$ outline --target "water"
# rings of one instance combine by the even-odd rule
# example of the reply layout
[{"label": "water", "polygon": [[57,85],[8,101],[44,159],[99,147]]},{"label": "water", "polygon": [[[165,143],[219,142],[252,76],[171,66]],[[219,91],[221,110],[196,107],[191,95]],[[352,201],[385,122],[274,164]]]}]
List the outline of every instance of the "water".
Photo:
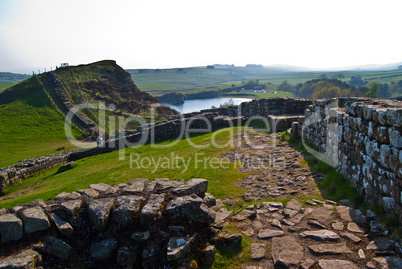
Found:
[{"label": "water", "polygon": [[229,100],[233,100],[234,104],[234,105],[238,105],[243,102],[247,102],[252,100],[253,99],[245,98],[210,98],[206,99],[200,99],[186,100],[183,104],[179,105],[163,104],[182,113],[186,113],[197,112],[204,109],[209,109],[213,106],[218,107],[222,104],[223,104],[229,101]]}]

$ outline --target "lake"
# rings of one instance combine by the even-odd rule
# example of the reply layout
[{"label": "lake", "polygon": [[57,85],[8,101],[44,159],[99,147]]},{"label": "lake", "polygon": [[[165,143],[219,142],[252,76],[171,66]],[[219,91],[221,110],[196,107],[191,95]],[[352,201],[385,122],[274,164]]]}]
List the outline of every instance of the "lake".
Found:
[{"label": "lake", "polygon": [[234,105],[238,105],[243,102],[247,102],[253,100],[249,98],[210,98],[206,99],[200,99],[186,100],[183,104],[179,105],[163,104],[184,114],[185,113],[198,112],[201,110],[205,109],[209,109],[213,106],[218,107],[222,104],[223,104],[229,101],[229,100],[233,100],[234,104]]}]

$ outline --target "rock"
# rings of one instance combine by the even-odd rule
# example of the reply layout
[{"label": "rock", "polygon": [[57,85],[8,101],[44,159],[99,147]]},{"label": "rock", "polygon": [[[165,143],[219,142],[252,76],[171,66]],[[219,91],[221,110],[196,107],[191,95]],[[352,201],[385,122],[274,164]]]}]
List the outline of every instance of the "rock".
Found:
[{"label": "rock", "polygon": [[57,215],[53,213],[52,212],[51,218],[60,232],[65,235],[69,236],[70,235],[74,232],[73,227],[66,221],[61,218]]},{"label": "rock", "polygon": [[140,220],[143,225],[147,225],[150,226],[154,224],[157,218],[157,214],[160,210],[162,206],[162,204],[165,198],[165,194],[163,193],[161,194],[151,194],[148,200],[146,205],[143,208],[140,214]]},{"label": "rock", "polygon": [[48,236],[43,242],[43,249],[45,253],[55,256],[61,259],[62,260],[66,260],[71,256],[73,251],[72,247],[63,241],[57,238]]},{"label": "rock", "polygon": [[345,233],[341,234],[342,237],[353,242],[354,243],[360,243],[361,241],[361,239],[353,234],[349,233]]},{"label": "rock", "polygon": [[275,267],[296,268],[299,263],[301,263],[302,259],[304,255],[304,251],[303,247],[298,244],[295,240],[288,236],[276,238],[272,238],[272,247],[271,254],[274,261]]},{"label": "rock", "polygon": [[283,230],[283,228],[279,220],[277,219],[273,219],[271,225],[275,227],[279,228]]},{"label": "rock", "polygon": [[286,219],[282,219],[281,223],[288,226],[293,226],[296,224],[292,222],[291,221]]},{"label": "rock", "polygon": [[348,231],[356,233],[364,233],[364,229],[360,227],[356,224],[356,223],[353,222],[349,223],[347,227]]},{"label": "rock", "polygon": [[274,207],[275,208],[283,208],[283,204],[280,202],[263,202],[263,207],[266,208]]},{"label": "rock", "polygon": [[311,215],[310,219],[313,219],[318,221],[322,223],[328,223],[333,216],[334,216],[334,212],[330,209],[326,207],[320,207],[318,208],[314,208]]},{"label": "rock", "polygon": [[179,224],[184,221],[194,225],[197,224],[202,224],[209,225],[215,221],[215,212],[209,210],[204,201],[199,197],[193,194],[193,195],[177,197],[169,203],[164,213],[165,216],[170,220],[172,224]]},{"label": "rock", "polygon": [[308,220],[307,224],[314,228],[325,229],[326,229],[325,225],[318,221],[313,219],[309,219],[311,220]]},{"label": "rock", "polygon": [[286,208],[283,211],[284,216],[287,218],[291,218],[298,214],[299,212],[298,210],[294,210]]},{"label": "rock", "polygon": [[124,195],[125,194],[138,194],[144,191],[148,185],[150,185],[148,180],[143,178],[138,178],[128,183],[128,186],[124,187],[122,191]]},{"label": "rock", "polygon": [[346,206],[336,206],[336,209],[340,215],[341,219],[351,222],[352,221],[358,223],[364,223],[366,220],[365,216],[359,211],[358,211]]},{"label": "rock", "polygon": [[54,200],[66,200],[68,198],[70,194],[66,192],[63,192],[54,197]]},{"label": "rock", "polygon": [[370,249],[380,251],[384,251],[392,249],[395,245],[395,240],[391,239],[383,238],[385,239],[377,239],[370,241],[366,248],[366,249]]},{"label": "rock", "polygon": [[136,232],[132,234],[131,238],[137,241],[145,241],[149,239],[150,237],[150,232],[148,231],[144,231],[146,232]]},{"label": "rock", "polygon": [[354,263],[350,261],[342,260],[320,260],[319,262],[319,266],[323,269],[337,269],[341,268],[354,269],[358,269],[359,267]]},{"label": "rock", "polygon": [[300,237],[303,238],[310,238],[315,240],[324,241],[338,241],[340,238],[341,237],[337,234],[331,231],[327,230],[318,230],[314,231],[306,231],[299,234]]},{"label": "rock", "polygon": [[157,268],[155,265],[155,257],[157,250],[155,245],[149,245],[143,249],[141,257],[142,257],[142,268],[147,268],[145,269]]},{"label": "rock", "polygon": [[223,246],[234,246],[240,243],[242,239],[241,234],[228,232],[229,231],[220,231],[215,237],[214,239],[216,246],[220,247]]},{"label": "rock", "polygon": [[253,210],[241,210],[241,211],[231,217],[232,221],[242,221],[246,219],[252,219],[256,217],[256,212]]},{"label": "rock", "polygon": [[165,190],[177,188],[180,186],[184,185],[184,180],[171,181],[167,178],[157,178],[151,183],[155,184],[155,186],[154,190],[157,192],[165,191]]},{"label": "rock", "polygon": [[82,190],[78,190],[77,192],[82,195],[89,196],[87,197],[93,198],[97,197],[99,194],[100,193],[93,189],[80,189]]},{"label": "rock", "polygon": [[20,212],[19,216],[23,222],[24,226],[24,229],[25,233],[32,233],[48,229],[50,225],[49,221],[46,215],[43,211],[41,207],[37,206],[36,207],[28,208]]},{"label": "rock", "polygon": [[90,249],[90,254],[91,258],[98,260],[106,260],[112,257],[113,253],[117,250],[118,246],[118,244],[117,240],[113,238],[109,238],[93,244]]},{"label": "rock", "polygon": [[297,224],[308,214],[298,214],[293,217],[289,219],[289,221],[295,224]]},{"label": "rock", "polygon": [[216,213],[216,220],[224,220],[233,213],[233,211],[229,211],[224,207],[222,208],[217,212]]},{"label": "rock", "polygon": [[318,204],[323,204],[321,205],[326,204],[326,202],[319,200],[315,199],[312,199],[312,201]]},{"label": "rock", "polygon": [[359,249],[358,251],[358,255],[360,259],[366,259],[366,257],[363,249]]},{"label": "rock", "polygon": [[385,257],[377,257],[373,258],[373,261],[377,263],[379,266],[379,268],[388,268],[393,269],[402,268],[402,260],[400,257],[392,256],[387,256]]},{"label": "rock", "polygon": [[308,204],[311,205],[317,205],[317,203],[311,200],[309,200],[305,202]]},{"label": "rock", "polygon": [[132,268],[132,267],[136,262],[137,259],[136,250],[134,247],[129,246],[125,246],[118,249],[116,259],[117,264],[125,268]]},{"label": "rock", "polygon": [[108,221],[111,211],[115,201],[115,198],[102,198],[100,199],[92,199],[88,204],[88,215],[94,226],[99,232],[102,232],[106,230],[107,221]]},{"label": "rock", "polygon": [[97,190],[95,191],[103,193],[108,194],[113,194],[120,190],[116,187],[114,187],[104,183],[99,183],[97,184],[93,184],[89,185],[89,188],[92,189]]},{"label": "rock", "polygon": [[216,204],[216,198],[212,196],[213,195],[209,193],[205,193],[205,195],[203,199],[204,200],[206,204],[209,208],[215,206]]},{"label": "rock", "polygon": [[334,230],[338,230],[340,231],[344,229],[344,226],[342,222],[336,221],[334,223],[333,221],[332,227]]},{"label": "rock", "polygon": [[265,253],[266,249],[266,245],[264,244],[252,243],[251,246],[251,259],[254,260],[259,260],[263,258],[264,258]]},{"label": "rock", "polygon": [[314,266],[316,262],[314,260],[310,259],[306,259],[300,266],[300,269],[308,269],[312,268],[313,264]]},{"label": "rock", "polygon": [[214,262],[215,261],[216,249],[214,246],[210,245],[208,246],[202,250],[201,259],[202,264],[208,266],[212,265]]},{"label": "rock", "polygon": [[194,179],[191,179],[183,185],[173,190],[172,193],[173,193],[179,196],[184,196],[188,195],[195,194],[200,197],[204,197],[204,195],[208,188],[208,181],[204,179],[196,178],[192,178]]},{"label": "rock", "polygon": [[23,231],[23,224],[21,220],[13,214],[5,214],[0,216],[0,229],[1,241],[2,243],[6,243],[12,241],[18,240],[22,237]]},{"label": "rock", "polygon": [[371,220],[370,223],[370,231],[373,233],[380,233],[384,231],[384,227],[379,221],[375,220]]},{"label": "rock", "polygon": [[257,237],[260,239],[270,239],[270,238],[283,235],[284,233],[283,231],[267,229],[261,229],[259,232]]},{"label": "rock", "polygon": [[182,237],[176,238],[174,237],[170,239],[167,245],[167,259],[170,261],[175,261],[180,259],[188,254],[190,250],[191,242],[193,241],[193,237],[191,238],[188,236],[184,237]]},{"label": "rock", "polygon": [[140,207],[142,201],[142,197],[138,196],[121,196],[117,198],[113,211],[113,219],[117,224],[121,226],[125,226],[133,222],[134,221],[134,217],[139,213]]},{"label": "rock", "polygon": [[302,208],[302,204],[296,200],[294,199],[291,200],[287,203],[286,208],[289,209],[298,211]]},{"label": "rock", "polygon": [[325,244],[311,245],[309,246],[309,250],[315,255],[331,255],[348,254],[353,253],[346,245],[346,243],[337,243],[335,244]]},{"label": "rock", "polygon": [[80,209],[82,204],[82,200],[80,199],[76,200],[70,200],[62,202],[60,206],[62,210],[63,210],[69,214],[72,215],[74,215],[79,212]]},{"label": "rock", "polygon": [[25,269],[38,268],[42,262],[42,258],[40,254],[35,251],[31,250],[33,249],[29,249],[24,251],[17,254],[15,254],[6,258],[2,260],[0,260],[0,268],[20,269]]},{"label": "rock", "polygon": [[243,234],[249,237],[250,237],[254,235],[254,229],[250,228],[251,229],[248,229],[244,231],[242,231]]}]

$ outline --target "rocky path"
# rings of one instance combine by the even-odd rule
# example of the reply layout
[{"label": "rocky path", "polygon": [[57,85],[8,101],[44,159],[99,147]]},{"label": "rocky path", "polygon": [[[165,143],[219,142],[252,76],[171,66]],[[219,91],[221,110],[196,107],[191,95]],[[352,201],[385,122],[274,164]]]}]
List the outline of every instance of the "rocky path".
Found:
[{"label": "rocky path", "polygon": [[[313,173],[303,166],[303,157],[301,153],[293,149],[285,142],[280,142],[279,134],[267,134],[252,132],[248,136],[251,143],[242,142],[242,146],[227,153],[223,156],[232,160],[245,160],[239,170],[245,172],[254,172],[237,185],[249,190],[242,196],[245,201],[276,199],[290,197],[294,198],[285,205],[280,202],[263,202],[250,206],[246,209],[235,212],[227,211],[225,207],[218,210],[216,221],[234,225],[243,235],[251,238],[251,262],[242,265],[242,268],[252,269],[269,268],[321,268],[325,269],[352,268],[402,268],[402,240],[388,239],[383,236],[388,233],[373,212],[369,211],[365,214],[360,211],[344,205],[339,205],[332,201],[319,198],[320,193],[313,181],[321,176],[317,173]],[[231,199],[224,199],[223,202],[231,203]],[[259,162],[265,165],[255,165]],[[302,204],[302,200],[307,202]]]}]

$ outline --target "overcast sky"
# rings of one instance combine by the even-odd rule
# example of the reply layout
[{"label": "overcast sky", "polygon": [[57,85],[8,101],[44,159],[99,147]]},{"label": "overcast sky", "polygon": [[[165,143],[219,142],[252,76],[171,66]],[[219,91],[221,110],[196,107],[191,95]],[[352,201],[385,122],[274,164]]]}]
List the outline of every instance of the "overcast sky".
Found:
[{"label": "overcast sky", "polygon": [[282,64],[318,68],[371,64],[382,64],[402,62],[401,37],[402,23],[401,19],[402,1],[367,1],[353,0],[343,1],[275,0],[251,1],[201,0],[167,0],[102,1],[76,0],[0,0],[0,71],[13,71],[32,68],[50,69],[64,61],[72,65],[92,62],[105,59],[113,59],[124,68],[157,68],[199,66],[217,63],[243,65],[250,63],[268,65]]}]

